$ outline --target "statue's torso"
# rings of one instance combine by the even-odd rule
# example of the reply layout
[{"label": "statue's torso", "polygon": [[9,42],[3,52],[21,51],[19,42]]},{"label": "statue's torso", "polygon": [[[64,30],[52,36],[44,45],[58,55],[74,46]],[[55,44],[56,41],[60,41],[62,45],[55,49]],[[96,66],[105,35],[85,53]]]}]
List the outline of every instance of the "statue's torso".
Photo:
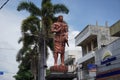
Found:
[{"label": "statue's torso", "polygon": [[55,35],[54,40],[58,42],[64,42],[64,38],[66,35],[65,34],[67,31],[67,25],[63,22],[58,22],[54,23],[55,28],[53,29],[57,29],[55,30],[60,29],[59,31],[55,33]]}]

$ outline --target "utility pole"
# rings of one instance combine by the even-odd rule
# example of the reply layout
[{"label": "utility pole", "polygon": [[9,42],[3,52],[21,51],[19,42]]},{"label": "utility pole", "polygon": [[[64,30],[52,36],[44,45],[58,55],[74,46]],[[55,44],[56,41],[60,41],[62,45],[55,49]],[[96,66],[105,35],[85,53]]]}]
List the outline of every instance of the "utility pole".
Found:
[{"label": "utility pole", "polygon": [[42,21],[40,21],[40,27],[41,29],[39,35],[39,53],[38,66],[38,80],[45,80],[45,75],[46,61],[46,44],[45,33],[43,27]]}]

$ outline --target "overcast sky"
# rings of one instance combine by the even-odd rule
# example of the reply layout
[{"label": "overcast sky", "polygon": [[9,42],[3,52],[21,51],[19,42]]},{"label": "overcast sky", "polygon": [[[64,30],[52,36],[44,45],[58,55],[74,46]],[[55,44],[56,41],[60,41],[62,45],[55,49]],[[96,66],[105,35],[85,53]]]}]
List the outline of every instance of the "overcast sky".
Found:
[{"label": "overcast sky", "polygon": [[[120,0],[52,0],[53,3],[60,3],[64,4],[68,7],[70,11],[68,15],[64,15],[64,20],[68,23],[69,27],[69,35],[70,49],[73,49],[74,45],[74,38],[86,25],[91,24],[95,25],[97,20],[98,24],[104,26],[106,21],[107,21],[109,26],[110,26],[120,19]],[[18,12],[16,9],[17,5],[21,2],[19,1],[33,1],[39,8],[41,0],[9,0],[9,1],[0,11],[0,48],[0,70],[6,71],[6,73],[7,77],[0,76],[0,78],[4,78],[6,80],[15,80],[11,78],[10,78],[13,73],[16,73],[17,69],[17,64],[15,60],[16,54],[19,49],[20,49],[21,45],[17,43],[21,35],[20,30],[21,21],[26,18],[29,14],[25,11]],[[5,1],[7,0],[0,0],[0,7]],[[48,61],[54,60],[53,59],[53,58],[50,58]],[[5,49],[3,52],[3,48],[7,48],[5,52]],[[54,63],[47,62],[49,63],[48,65],[52,64]],[[8,48],[9,49],[11,50],[9,54]],[[8,66],[4,63],[9,63]],[[13,64],[14,65],[9,65],[9,64]],[[7,59],[4,58],[7,57]],[[9,77],[8,74],[7,73],[9,73]],[[49,56],[51,57],[51,55]]]}]

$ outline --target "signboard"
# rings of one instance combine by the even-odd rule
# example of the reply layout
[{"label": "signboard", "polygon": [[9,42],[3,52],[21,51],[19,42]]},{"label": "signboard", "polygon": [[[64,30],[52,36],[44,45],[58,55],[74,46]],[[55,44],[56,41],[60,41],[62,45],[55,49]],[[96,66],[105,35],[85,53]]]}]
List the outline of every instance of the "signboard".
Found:
[{"label": "signboard", "polygon": [[102,61],[101,60],[101,65],[109,63],[116,60],[116,57],[112,56],[113,57],[110,57]]},{"label": "signboard", "polygon": [[107,50],[108,51],[105,51],[102,57],[101,65],[105,65],[104,64],[107,66],[111,65],[111,62],[116,60],[118,58],[114,56],[113,57],[111,51]]},{"label": "signboard", "polygon": [[96,72],[96,67],[98,67],[94,64],[88,64],[87,67],[88,65],[88,70],[91,72]]},{"label": "signboard", "polygon": [[88,64],[87,67],[88,65],[89,75],[91,77],[95,77],[96,75],[96,73],[97,69],[96,71],[97,67],[95,64]]},{"label": "signboard", "polygon": [[107,51],[106,51],[103,53],[102,60],[106,60],[105,59],[112,56],[112,54],[109,50]]},{"label": "signboard", "polygon": [[5,73],[2,71],[0,71],[0,75],[3,75]]}]

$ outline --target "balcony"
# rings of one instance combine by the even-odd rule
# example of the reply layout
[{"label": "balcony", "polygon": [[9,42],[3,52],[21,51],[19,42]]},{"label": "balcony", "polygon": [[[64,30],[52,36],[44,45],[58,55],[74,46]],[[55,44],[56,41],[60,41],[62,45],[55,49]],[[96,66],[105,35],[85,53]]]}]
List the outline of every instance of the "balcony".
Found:
[{"label": "balcony", "polygon": [[69,65],[68,68],[68,72],[75,72],[77,67],[76,65]]},{"label": "balcony", "polygon": [[65,64],[68,65],[73,65],[74,64],[75,56],[76,55],[68,55],[66,59],[65,60]]},{"label": "balcony", "polygon": [[78,64],[80,64],[94,57],[95,57],[95,53],[96,52],[92,51],[88,53],[81,58],[78,59]]},{"label": "balcony", "polygon": [[79,48],[75,50],[69,50],[65,51],[65,60],[64,60],[66,65],[71,65],[75,64],[77,59],[80,57],[81,57],[81,50],[78,50]]},{"label": "balcony", "polygon": [[110,27],[110,34],[113,36],[120,37],[120,20],[114,24]]},{"label": "balcony", "polygon": [[96,72],[91,72],[88,70],[80,69],[77,73],[79,79],[77,80],[95,80]]},{"label": "balcony", "polygon": [[102,33],[102,30],[104,32],[108,32],[105,30],[109,30],[110,29],[105,27],[99,26],[100,27],[93,25],[89,25],[85,27],[75,38],[75,44],[76,46],[80,46],[87,41],[89,41],[96,37],[96,35],[98,35]]}]

